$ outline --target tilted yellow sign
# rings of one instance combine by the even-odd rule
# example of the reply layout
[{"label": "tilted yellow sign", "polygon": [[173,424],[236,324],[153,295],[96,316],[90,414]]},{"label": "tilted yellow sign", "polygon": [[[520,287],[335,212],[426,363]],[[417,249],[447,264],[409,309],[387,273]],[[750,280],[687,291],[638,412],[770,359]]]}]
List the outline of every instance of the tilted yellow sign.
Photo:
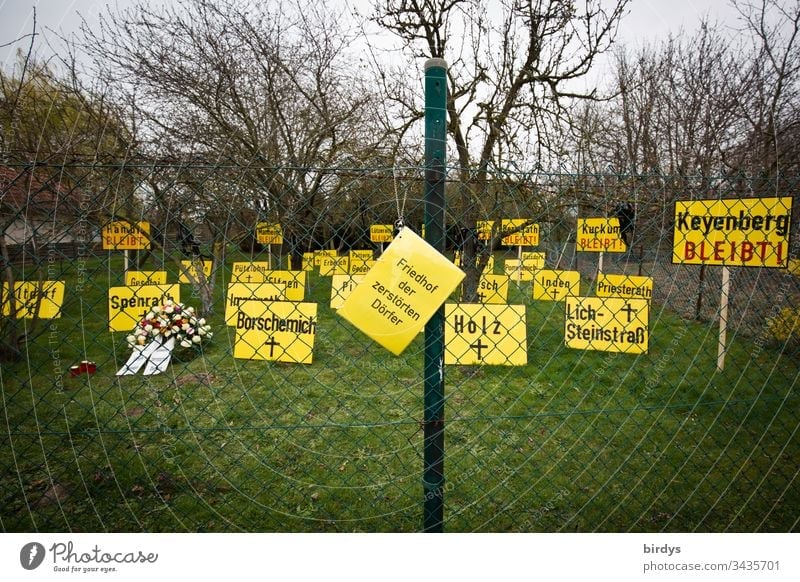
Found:
[{"label": "tilted yellow sign", "polygon": [[168,285],[147,285],[136,287],[109,287],[108,295],[109,331],[130,332],[149,311],[154,307],[160,306],[169,299],[176,303],[180,302],[180,284],[172,284]]},{"label": "tilted yellow sign", "polygon": [[496,275],[490,274],[481,276],[478,283],[477,294],[478,303],[493,304],[507,304],[509,277],[505,275]]},{"label": "tilted yellow sign", "polygon": [[533,279],[532,292],[533,299],[544,301],[561,301],[570,296],[576,296],[580,295],[580,273],[577,271],[553,270],[539,270],[534,273]]},{"label": "tilted yellow sign", "polygon": [[614,297],[651,299],[653,290],[653,280],[651,277],[617,274],[606,274],[600,273],[597,278],[596,285],[596,295],[599,297]]},{"label": "tilted yellow sign", "polygon": [[103,226],[101,234],[102,244],[102,248],[106,250],[145,250],[150,248],[150,223],[142,221],[132,223],[125,221],[113,221]]},{"label": "tilted yellow sign", "polygon": [[619,219],[615,218],[578,218],[577,223],[576,251],[589,252],[624,252],[627,250],[624,242],[620,235]]},{"label": "tilted yellow sign", "polygon": [[320,250],[314,251],[314,266],[319,266],[323,258],[327,256],[330,257],[338,257],[338,252],[334,249],[326,249],[324,250]]},{"label": "tilted yellow sign", "polygon": [[365,276],[363,280],[351,293],[337,313],[374,340],[398,356],[416,336],[425,324],[466,275],[410,229],[404,228],[398,235]]},{"label": "tilted yellow sign", "polygon": [[672,262],[676,264],[700,264],[733,266],[788,267],[789,242],[791,222],[792,197],[766,198],[704,200],[675,203]]},{"label": "tilted yellow sign", "polygon": [[232,283],[228,285],[225,304],[225,317],[226,325],[230,326],[235,325],[237,316],[239,311],[244,304],[249,301],[254,301],[263,303],[268,302],[285,300],[285,287],[283,284],[267,283]]},{"label": "tilted yellow sign", "polygon": [[545,267],[545,253],[531,253],[528,257],[521,260],[517,259],[506,259],[504,262],[504,273],[508,276],[510,280],[517,281],[531,281],[535,272]]},{"label": "tilted yellow sign", "polygon": [[317,303],[274,302],[266,303],[246,301],[237,312],[235,325],[236,335],[233,353],[234,357],[239,359],[276,361],[294,363],[311,364],[313,359],[313,350],[317,328]]},{"label": "tilted yellow sign", "polygon": [[513,365],[518,366],[527,364],[527,331],[525,305],[516,305],[445,304],[445,364],[474,365]]},{"label": "tilted yellow sign", "polygon": [[167,275],[166,271],[126,271],[124,282],[126,286],[155,285],[166,285]]},{"label": "tilted yellow sign", "polygon": [[281,224],[277,223],[258,222],[256,226],[256,238],[258,243],[268,245],[277,244],[275,245],[283,244],[283,230]]},{"label": "tilted yellow sign", "polygon": [[610,297],[567,297],[565,305],[565,345],[570,348],[635,354],[647,353],[649,340],[649,302],[644,299],[633,299]]},{"label": "tilted yellow sign", "polygon": [[349,256],[324,256],[320,258],[319,267],[319,272],[320,276],[325,276],[329,277],[335,275],[344,275],[349,274],[349,268],[350,260]]},{"label": "tilted yellow sign", "polygon": [[[17,319],[38,317],[44,319],[61,318],[61,309],[64,301],[65,281],[17,281],[14,285],[14,306]],[[11,304],[8,283],[3,283],[3,316],[11,316]]]},{"label": "tilted yellow sign", "polygon": [[331,300],[330,305],[332,309],[339,309],[343,305],[345,300],[355,288],[363,279],[363,275],[333,275],[331,286]]},{"label": "tilted yellow sign", "polygon": [[302,270],[307,272],[308,271],[313,271],[315,265],[314,258],[314,252],[306,252],[302,254]]}]

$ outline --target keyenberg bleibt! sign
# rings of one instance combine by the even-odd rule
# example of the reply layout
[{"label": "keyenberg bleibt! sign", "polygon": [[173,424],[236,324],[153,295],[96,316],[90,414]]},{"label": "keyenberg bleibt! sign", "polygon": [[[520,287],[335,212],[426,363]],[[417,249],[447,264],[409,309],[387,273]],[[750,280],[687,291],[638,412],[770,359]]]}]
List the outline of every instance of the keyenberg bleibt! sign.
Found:
[{"label": "keyenberg bleibt! sign", "polygon": [[675,202],[672,262],[676,264],[699,264],[733,266],[787,267],[792,203],[792,197],[767,198],[706,200]]},{"label": "keyenberg bleibt! sign", "polygon": [[350,294],[336,313],[341,316],[392,353],[398,355],[407,347],[434,313],[463,279],[466,274],[411,230],[403,228],[354,290]]}]

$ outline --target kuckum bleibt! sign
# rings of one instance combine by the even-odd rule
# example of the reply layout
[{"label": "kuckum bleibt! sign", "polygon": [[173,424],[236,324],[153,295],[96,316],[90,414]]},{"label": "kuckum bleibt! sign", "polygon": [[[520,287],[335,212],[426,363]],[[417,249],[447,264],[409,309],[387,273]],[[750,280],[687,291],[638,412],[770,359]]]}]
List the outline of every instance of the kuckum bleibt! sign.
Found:
[{"label": "kuckum bleibt! sign", "polygon": [[672,262],[676,264],[701,264],[734,266],[787,267],[788,258],[792,203],[792,197],[729,199],[675,202]]}]

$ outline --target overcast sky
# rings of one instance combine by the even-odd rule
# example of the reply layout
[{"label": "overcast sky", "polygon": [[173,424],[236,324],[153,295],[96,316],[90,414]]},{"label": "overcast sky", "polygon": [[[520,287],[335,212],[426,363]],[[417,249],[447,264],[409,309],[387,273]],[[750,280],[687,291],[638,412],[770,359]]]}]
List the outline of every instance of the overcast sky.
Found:
[{"label": "overcast sky", "polygon": [[[37,29],[40,33],[39,46],[40,55],[48,53],[45,47],[47,39],[56,40],[51,31],[69,34],[78,30],[82,15],[90,23],[96,22],[98,14],[105,11],[108,5],[123,7],[133,5],[135,0],[0,0],[0,45],[9,45],[0,47],[0,63],[7,71],[18,48],[27,49],[29,39],[12,42],[31,32],[33,23],[33,7],[36,7]],[[630,12],[623,21],[620,32],[622,41],[628,44],[638,45],[665,37],[671,32],[676,32],[682,27],[688,31],[694,30],[702,16],[706,15],[723,23],[735,24],[736,14],[726,0],[632,0]],[[368,0],[357,0],[363,6]],[[281,0],[260,0],[276,2]]]}]

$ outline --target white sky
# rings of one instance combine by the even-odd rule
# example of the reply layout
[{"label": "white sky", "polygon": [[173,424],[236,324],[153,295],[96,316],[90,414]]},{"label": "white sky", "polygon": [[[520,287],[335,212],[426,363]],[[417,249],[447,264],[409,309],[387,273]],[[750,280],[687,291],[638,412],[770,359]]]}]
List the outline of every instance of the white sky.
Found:
[{"label": "white sky", "polygon": [[[133,4],[135,0],[0,0],[0,45],[5,45],[31,32],[33,21],[33,6],[37,9],[37,28],[41,36],[38,45],[40,54],[52,54],[45,44],[49,40],[58,46],[53,30],[67,35],[78,30],[82,16],[90,22],[96,22],[99,13],[104,12],[107,6],[127,7]],[[735,24],[736,14],[726,0],[632,0],[630,12],[622,22],[620,30],[620,41],[630,45],[639,45],[666,37],[671,32],[676,32],[682,27],[688,31],[694,30],[703,14],[724,23]],[[18,47],[27,50],[29,39],[24,39],[9,46],[0,47],[0,65],[9,70]],[[369,4],[369,0],[337,0],[362,6]],[[276,2],[281,0],[260,0]]]}]

